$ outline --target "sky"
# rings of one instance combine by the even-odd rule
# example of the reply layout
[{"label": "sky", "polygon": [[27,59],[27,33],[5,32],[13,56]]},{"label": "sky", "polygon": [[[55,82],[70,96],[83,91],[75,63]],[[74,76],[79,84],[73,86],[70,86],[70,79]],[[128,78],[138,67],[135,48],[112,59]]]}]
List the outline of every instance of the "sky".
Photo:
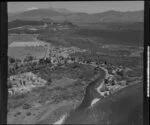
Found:
[{"label": "sky", "polygon": [[28,10],[30,8],[51,8],[49,7],[58,8],[65,8],[75,12],[80,12],[95,13],[102,12],[110,10],[123,11],[129,11],[144,10],[144,2],[142,1],[96,1],[92,2],[88,1],[89,2],[84,1],[76,2],[78,1],[67,2],[63,1],[65,2],[8,2],[8,12],[18,12]]}]

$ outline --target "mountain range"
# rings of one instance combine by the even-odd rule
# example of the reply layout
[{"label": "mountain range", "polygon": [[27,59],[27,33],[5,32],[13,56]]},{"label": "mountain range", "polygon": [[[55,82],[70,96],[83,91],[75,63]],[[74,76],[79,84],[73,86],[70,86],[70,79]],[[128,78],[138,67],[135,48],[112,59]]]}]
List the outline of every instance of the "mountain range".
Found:
[{"label": "mountain range", "polygon": [[75,23],[101,23],[118,22],[143,22],[144,16],[144,12],[143,10],[135,11],[130,11],[124,12],[116,11],[112,10],[104,12],[91,14],[84,12],[73,12],[64,8],[57,9],[55,8],[38,8],[40,9],[36,9],[24,11],[19,13],[20,12],[14,13],[8,13],[8,21],[17,20],[15,19],[26,20],[42,20],[43,18],[47,18],[52,20],[55,21],[69,21]]}]

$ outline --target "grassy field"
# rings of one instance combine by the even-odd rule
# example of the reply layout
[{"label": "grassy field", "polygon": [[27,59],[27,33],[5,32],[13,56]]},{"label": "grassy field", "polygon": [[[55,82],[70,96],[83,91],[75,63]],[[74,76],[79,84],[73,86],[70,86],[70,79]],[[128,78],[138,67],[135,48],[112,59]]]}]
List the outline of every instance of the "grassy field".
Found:
[{"label": "grassy field", "polygon": [[24,60],[25,57],[29,55],[33,55],[32,56],[37,58],[35,59],[43,58],[46,52],[47,48],[45,47],[9,47],[8,50],[8,56],[11,57],[16,58],[22,60]]},{"label": "grassy field", "polygon": [[[27,55],[31,55],[37,58],[37,59],[39,58],[43,58],[47,49],[46,47],[8,47],[8,56],[19,59],[23,60]],[[13,42],[28,42],[33,41],[31,42],[37,41],[36,36],[37,38],[37,35],[27,34],[16,34],[12,35],[9,35],[8,37],[8,41],[9,45]]]},{"label": "grassy field", "polygon": [[87,83],[88,80],[94,76],[94,72],[92,67],[90,65],[90,67],[79,65],[67,65],[69,66],[63,68],[59,67],[58,67],[52,71],[50,71],[48,67],[37,72],[33,72],[36,74],[47,80],[49,79],[53,80],[49,84],[43,87],[34,89],[33,90],[32,92],[25,95],[18,95],[11,97],[8,98],[8,123],[22,123],[26,124],[28,123],[33,124],[37,123],[38,124],[42,124],[42,123],[46,124],[51,124],[55,121],[63,114],[69,112],[79,105],[84,95],[85,88],[88,84]]},{"label": "grassy field", "polygon": [[37,35],[27,34],[16,34],[12,35],[13,34],[9,35],[8,36],[8,44],[11,44],[13,42],[26,41],[34,41],[35,40]]}]

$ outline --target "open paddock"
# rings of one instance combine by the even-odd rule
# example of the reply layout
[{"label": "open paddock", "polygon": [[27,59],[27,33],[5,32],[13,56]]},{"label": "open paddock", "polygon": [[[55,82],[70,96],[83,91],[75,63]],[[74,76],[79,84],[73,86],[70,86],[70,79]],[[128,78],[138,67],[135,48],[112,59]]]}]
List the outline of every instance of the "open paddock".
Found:
[{"label": "open paddock", "polygon": [[29,55],[31,55],[35,57],[37,58],[35,59],[43,58],[47,50],[47,47],[43,46],[43,47],[38,46],[40,47],[9,47],[8,50],[8,56],[11,57],[19,59],[24,60],[25,57]]},{"label": "open paddock", "polygon": [[11,47],[35,47],[46,46],[48,45],[44,42],[40,41],[19,41],[21,42],[17,41],[19,42],[13,42],[8,46]]},{"label": "open paddock", "polygon": [[27,41],[25,42],[30,41],[34,41],[36,39],[37,35],[38,34],[32,35],[34,34],[9,34],[8,37],[8,43],[11,44],[12,42],[23,41]]}]

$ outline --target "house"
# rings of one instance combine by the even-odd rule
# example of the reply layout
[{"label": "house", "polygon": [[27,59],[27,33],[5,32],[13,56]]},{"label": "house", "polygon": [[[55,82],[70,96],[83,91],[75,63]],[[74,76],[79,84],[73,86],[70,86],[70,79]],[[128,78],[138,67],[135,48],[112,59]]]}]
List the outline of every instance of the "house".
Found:
[{"label": "house", "polygon": [[39,87],[44,86],[47,82],[46,80],[42,79],[34,74],[30,72],[25,73],[17,75],[11,76],[10,75],[9,80],[12,85],[12,88],[9,88],[9,93],[12,94],[17,92],[18,93],[22,93],[26,92],[31,91],[33,87]]}]

